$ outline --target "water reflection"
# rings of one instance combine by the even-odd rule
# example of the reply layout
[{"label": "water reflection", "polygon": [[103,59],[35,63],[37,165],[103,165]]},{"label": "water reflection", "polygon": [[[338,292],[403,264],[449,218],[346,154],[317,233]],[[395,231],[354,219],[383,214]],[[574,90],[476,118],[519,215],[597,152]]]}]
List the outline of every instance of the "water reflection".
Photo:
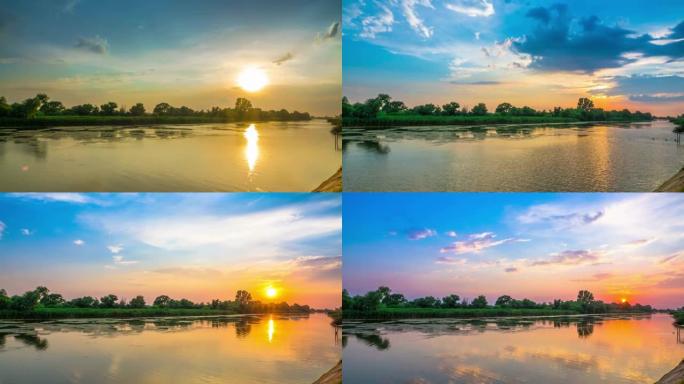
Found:
[{"label": "water reflection", "polygon": [[259,156],[259,148],[258,146],[259,134],[254,124],[250,124],[248,128],[244,131],[244,136],[247,141],[245,151],[245,155],[247,162],[249,170],[250,175],[254,173],[255,166]]},{"label": "water reflection", "polygon": [[673,124],[666,121],[655,121],[650,123],[614,124],[540,125],[468,128],[464,127],[398,127],[380,130],[353,128],[345,128],[343,137],[344,179],[345,190],[352,191],[627,191],[652,191],[677,172],[684,164],[684,148],[678,144],[672,130]]},{"label": "water reflection", "polygon": [[[0,383],[64,382],[78,373],[78,382],[117,383],[218,383],[233,382],[249,384],[270,384],[311,383],[332,367],[340,358],[341,350],[333,341],[334,330],[328,317],[324,313],[299,316],[282,315],[226,316],[121,319],[66,319],[37,322],[0,320]],[[82,360],[87,356],[87,364]]]},{"label": "water reflection", "polygon": [[345,380],[370,384],[390,382],[407,383],[583,383],[652,383],[678,364],[684,354],[684,345],[677,343],[671,317],[665,314],[645,315],[586,316],[550,318],[478,319],[480,320],[440,319],[399,320],[378,323],[356,322],[345,322],[343,339],[345,372]]}]

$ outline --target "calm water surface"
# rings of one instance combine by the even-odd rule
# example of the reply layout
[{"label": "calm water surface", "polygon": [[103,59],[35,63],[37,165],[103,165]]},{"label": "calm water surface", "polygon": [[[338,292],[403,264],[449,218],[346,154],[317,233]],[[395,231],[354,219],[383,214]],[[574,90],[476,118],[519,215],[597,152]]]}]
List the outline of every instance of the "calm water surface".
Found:
[{"label": "calm water surface", "polygon": [[0,321],[0,383],[257,383],[311,383],[335,365],[340,359],[341,350],[336,342],[334,330],[329,324],[331,319],[322,313],[304,317],[271,316],[216,317],[208,318],[150,318],[135,320],[101,319],[95,320],[65,320],[35,323]]},{"label": "calm water surface", "polygon": [[592,125],[558,126],[538,125],[482,128],[474,130],[460,127],[411,127],[382,130],[344,129],[343,151],[345,191],[653,191],[684,166],[684,144],[675,143],[674,125],[666,121],[617,125]]},{"label": "calm water surface", "polygon": [[204,191],[310,191],[338,170],[341,164],[341,155],[334,135],[330,133],[331,125],[322,119],[305,122],[277,122],[246,124],[216,124],[116,127],[74,127],[27,130],[0,129],[0,191]]},{"label": "calm water surface", "polygon": [[597,383],[653,383],[676,366],[684,357],[684,331],[678,341],[671,316],[663,314],[649,315],[515,320],[511,319],[471,320],[431,319],[374,323],[346,322],[344,326],[343,375],[347,383],[396,383],[417,384],[440,383],[570,383],[584,384]]}]

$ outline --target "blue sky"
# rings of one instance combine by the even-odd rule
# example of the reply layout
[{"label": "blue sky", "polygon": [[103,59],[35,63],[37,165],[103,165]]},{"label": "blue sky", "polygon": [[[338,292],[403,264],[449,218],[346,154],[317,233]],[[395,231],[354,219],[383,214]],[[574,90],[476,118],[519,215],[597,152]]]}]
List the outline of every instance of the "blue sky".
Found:
[{"label": "blue sky", "polygon": [[91,295],[99,297],[111,293],[127,298],[141,293],[150,300],[161,294],[201,301],[231,298],[237,289],[249,289],[258,299],[265,286],[273,285],[282,291],[280,299],[323,307],[339,306],[341,250],[341,197],[332,195],[255,193],[209,194],[76,194],[60,193],[56,194],[0,194],[0,280],[2,287],[15,294],[43,285],[68,297]]},{"label": "blue sky", "polygon": [[684,197],[674,194],[652,194],[460,193],[456,194],[422,193],[371,194],[345,193],[343,209],[343,286],[355,295],[385,285],[412,298],[428,295],[441,297],[454,292],[469,299],[483,293],[492,301],[503,294],[547,302],[556,298],[572,299],[580,289],[589,289],[602,300],[615,301],[625,297],[632,303],[639,302],[665,307],[684,306],[684,224],[681,220],[684,209]]},{"label": "blue sky", "polygon": [[672,0],[651,1],[646,7],[641,0],[571,1],[508,0],[395,0],[391,1],[345,0],[343,4],[343,54],[344,94],[357,102],[381,92],[387,93],[412,105],[426,102],[443,103],[453,100],[471,106],[483,100],[493,109],[499,103],[507,101],[517,105],[528,105],[540,109],[548,109],[557,105],[574,106],[578,97],[590,95],[600,107],[619,109],[625,108],[647,110],[660,114],[678,114],[684,111],[684,2]]},{"label": "blue sky", "polygon": [[234,87],[237,75],[244,67],[259,67],[269,75],[270,85],[260,92],[249,94],[249,98],[263,108],[305,110],[319,114],[338,113],[341,76],[341,40],[337,29],[330,29],[340,22],[340,2],[324,0],[270,1],[235,2],[214,0],[195,2],[162,0],[103,2],[88,0],[5,1],[0,14],[0,94],[12,101],[34,96],[38,92],[45,92],[54,99],[69,105],[88,102],[101,104],[110,100],[129,106],[140,100],[151,107],[162,101],[198,109],[232,105],[237,96],[246,96]]}]

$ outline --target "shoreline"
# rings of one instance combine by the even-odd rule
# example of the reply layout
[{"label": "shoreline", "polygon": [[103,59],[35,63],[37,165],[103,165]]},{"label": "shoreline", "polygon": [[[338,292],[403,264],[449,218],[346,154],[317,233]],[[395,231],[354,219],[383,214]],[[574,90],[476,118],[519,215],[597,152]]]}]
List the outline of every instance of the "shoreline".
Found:
[{"label": "shoreline", "polygon": [[616,316],[653,315],[659,312],[625,312],[623,313],[597,313],[585,314],[575,313],[563,314],[539,315],[529,314],[513,315],[509,314],[499,315],[494,314],[483,316],[423,316],[392,317],[378,318],[368,317],[364,318],[360,317],[351,317],[343,318],[343,322],[379,322],[390,321],[413,320],[440,319],[467,320],[480,320],[495,319],[499,320],[516,319],[534,319],[557,318],[574,318],[595,317]]},{"label": "shoreline", "polygon": [[684,192],[684,167],[681,170],[657,188],[654,192]]},{"label": "shoreline", "polygon": [[684,382],[684,358],[678,365],[669,372],[659,379],[655,384],[680,384]]},{"label": "shoreline", "polygon": [[336,365],[327,372],[323,374],[320,378],[316,380],[313,384],[342,384],[342,359]]},{"label": "shoreline", "polygon": [[183,125],[217,123],[242,123],[246,124],[253,123],[276,122],[299,122],[325,119],[313,117],[306,119],[277,119],[255,120],[232,120],[221,117],[183,116],[160,116],[149,115],[145,116],[77,116],[41,117],[30,119],[24,119],[10,118],[0,119],[0,129],[35,130],[47,128],[68,127],[97,126],[127,126],[150,125]]},{"label": "shoreline", "polygon": [[343,128],[350,128],[374,130],[379,130],[391,128],[427,127],[432,126],[438,127],[447,126],[454,126],[460,128],[506,127],[507,126],[515,127],[519,126],[550,125],[580,125],[603,124],[647,123],[663,119],[625,121],[621,120],[591,121],[568,120],[558,121],[545,121],[539,118],[537,122],[533,119],[526,119],[520,122],[512,121],[503,121],[494,119],[492,122],[482,122],[458,120],[449,120],[429,119],[421,121],[381,119],[369,119],[351,124],[349,122],[345,123],[343,118],[342,125]]},{"label": "shoreline", "polygon": [[316,188],[311,192],[342,192],[342,167],[340,167],[337,172],[330,177],[324,181]]}]

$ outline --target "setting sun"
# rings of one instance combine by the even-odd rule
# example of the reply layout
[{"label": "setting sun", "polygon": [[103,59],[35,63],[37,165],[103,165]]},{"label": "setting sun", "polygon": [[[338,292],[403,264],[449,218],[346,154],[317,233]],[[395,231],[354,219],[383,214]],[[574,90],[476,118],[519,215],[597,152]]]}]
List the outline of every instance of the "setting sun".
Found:
[{"label": "setting sun", "polygon": [[621,298],[621,303],[623,303],[623,304],[627,302],[627,299],[625,298]]},{"label": "setting sun", "polygon": [[272,298],[276,297],[278,293],[277,289],[271,286],[268,286],[265,291],[266,295],[268,298]]},{"label": "setting sun", "polygon": [[262,89],[268,84],[269,80],[265,72],[261,69],[252,67],[253,68],[246,68],[238,75],[237,80],[238,85],[244,90],[248,92],[254,92],[258,91]]}]

